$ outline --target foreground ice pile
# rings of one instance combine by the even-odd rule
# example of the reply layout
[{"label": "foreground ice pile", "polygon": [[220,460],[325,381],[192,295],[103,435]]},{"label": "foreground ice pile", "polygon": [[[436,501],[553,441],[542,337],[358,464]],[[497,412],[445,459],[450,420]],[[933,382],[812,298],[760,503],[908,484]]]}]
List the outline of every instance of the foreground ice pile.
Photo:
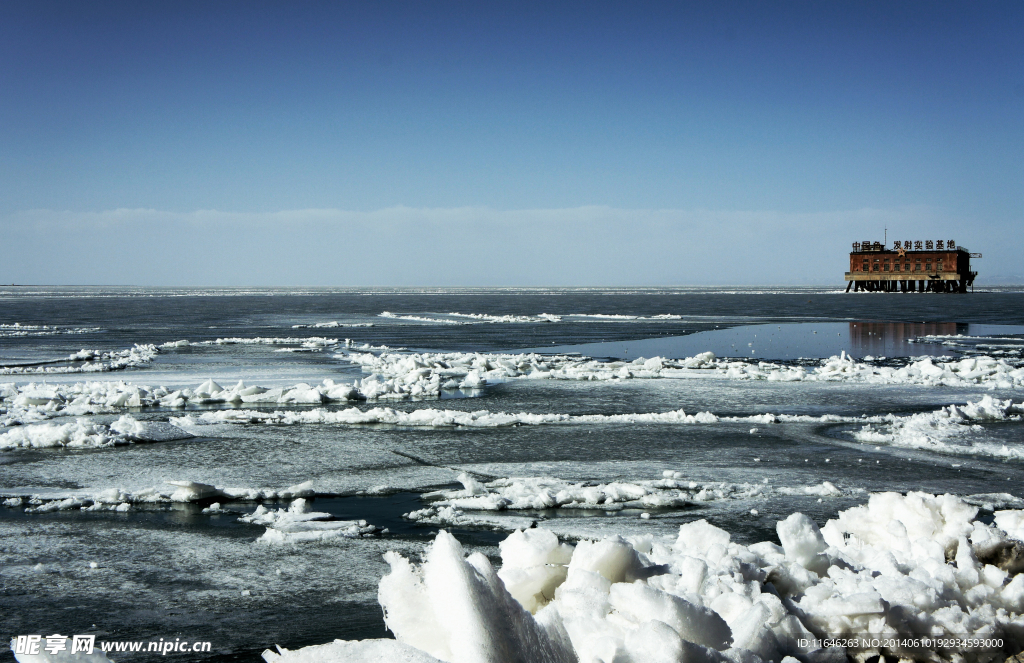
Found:
[{"label": "foreground ice pile", "polygon": [[[384,556],[392,570],[380,581],[379,600],[397,643],[379,641],[343,642],[263,655],[267,663],[393,660],[469,663],[496,661],[637,663],[695,661],[752,663],[796,656],[802,661],[863,661],[877,653],[922,661],[990,661],[1024,647],[1024,567],[1024,511],[997,511],[991,526],[977,519],[978,509],[951,495],[881,493],[872,495],[867,504],[846,510],[821,528],[800,512],[776,524],[781,546],[767,541],[748,546],[733,543],[729,533],[702,520],[681,525],[677,538],[614,537],[568,545],[543,528],[516,531],[500,544],[502,566],[498,572],[480,552],[467,557],[454,537],[441,530],[418,566],[393,551]],[[890,646],[845,651],[814,649],[814,637],[968,637],[1002,642],[972,649]]]}]

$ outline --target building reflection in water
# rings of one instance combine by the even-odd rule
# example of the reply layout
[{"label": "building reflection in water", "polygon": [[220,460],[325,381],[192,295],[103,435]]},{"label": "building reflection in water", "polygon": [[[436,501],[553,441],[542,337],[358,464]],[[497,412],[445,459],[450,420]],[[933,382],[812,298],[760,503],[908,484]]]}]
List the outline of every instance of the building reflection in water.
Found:
[{"label": "building reflection in water", "polygon": [[963,334],[967,334],[968,324],[951,323],[867,322],[850,322],[849,327],[849,341],[853,356],[863,356],[867,355],[892,357],[922,355],[937,355],[948,354],[942,345],[931,343],[911,343],[913,339],[925,336],[941,336]]}]

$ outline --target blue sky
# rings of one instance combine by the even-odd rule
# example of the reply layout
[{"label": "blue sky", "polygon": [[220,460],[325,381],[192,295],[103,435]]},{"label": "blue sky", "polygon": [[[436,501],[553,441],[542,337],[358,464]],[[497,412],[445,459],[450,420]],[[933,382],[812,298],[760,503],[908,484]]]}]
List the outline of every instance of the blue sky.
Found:
[{"label": "blue sky", "polygon": [[[985,255],[981,276],[1020,276],[1024,214],[1024,4],[1016,2],[401,3],[59,2],[0,3],[0,229],[5,235],[0,282],[198,285],[656,285],[703,283],[838,283],[850,241],[880,237],[884,227],[907,239],[950,237]],[[809,257],[801,264],[764,253],[797,245]]]}]

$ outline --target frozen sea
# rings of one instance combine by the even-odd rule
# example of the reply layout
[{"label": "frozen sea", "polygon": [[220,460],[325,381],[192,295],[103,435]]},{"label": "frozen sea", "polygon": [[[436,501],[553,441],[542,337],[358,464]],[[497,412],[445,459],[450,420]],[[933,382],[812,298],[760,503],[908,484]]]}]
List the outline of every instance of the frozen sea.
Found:
[{"label": "frozen sea", "polygon": [[[1024,423],[1014,405],[1024,401],[1024,290],[1009,288],[959,295],[857,293],[818,288],[541,289],[209,289],[0,287],[0,500],[0,631],[4,634],[94,634],[105,640],[211,640],[210,661],[256,661],[268,646],[297,648],[334,639],[388,638],[377,597],[377,582],[389,570],[381,555],[391,549],[414,559],[442,525],[467,547],[500,563],[497,544],[514,529],[541,526],[570,542],[612,534],[670,536],[685,523],[705,518],[740,542],[777,541],[776,522],[799,510],[820,523],[882,491],[953,493],[989,513],[1024,505]],[[258,508],[286,508],[302,496],[315,520],[239,522]],[[999,416],[949,418],[948,410],[981,403],[1003,407]],[[141,653],[123,660],[158,660]]]}]

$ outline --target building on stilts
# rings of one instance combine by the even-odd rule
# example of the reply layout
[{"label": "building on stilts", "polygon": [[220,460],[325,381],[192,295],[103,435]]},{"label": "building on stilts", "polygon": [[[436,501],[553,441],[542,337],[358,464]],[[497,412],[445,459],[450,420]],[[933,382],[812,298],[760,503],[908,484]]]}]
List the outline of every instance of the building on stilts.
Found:
[{"label": "building on stilts", "polygon": [[970,259],[983,257],[980,253],[971,253],[962,246],[957,246],[954,240],[894,241],[892,249],[880,242],[854,242],[850,258],[850,270],[844,275],[848,283],[846,291],[891,292],[919,292],[966,293],[973,285],[977,272],[971,270]]}]

